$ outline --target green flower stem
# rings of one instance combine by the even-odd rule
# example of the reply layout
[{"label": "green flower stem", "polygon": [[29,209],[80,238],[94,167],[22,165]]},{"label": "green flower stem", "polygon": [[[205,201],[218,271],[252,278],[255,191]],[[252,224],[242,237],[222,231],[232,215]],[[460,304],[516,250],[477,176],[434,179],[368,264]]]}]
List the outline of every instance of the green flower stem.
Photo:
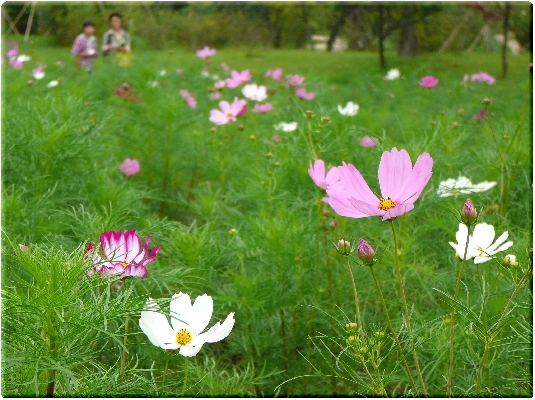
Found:
[{"label": "green flower stem", "polygon": [[399,354],[402,358],[407,375],[410,380],[412,386],[415,391],[417,390],[416,385],[414,381],[408,365],[400,343],[395,330],[391,322],[384,297],[378,281],[372,266],[371,265],[370,269],[380,297],[384,312],[388,325],[393,337],[398,349]]},{"label": "green flower stem", "polygon": [[515,289],[512,294],[507,304],[501,314],[493,334],[489,337],[487,336],[485,340],[485,346],[483,354],[478,367],[476,383],[476,395],[480,392],[482,374],[485,362],[489,351],[493,342],[499,333],[502,326],[505,318],[508,313],[513,301],[517,294],[519,289],[524,286],[525,282],[531,274],[531,270],[527,269],[523,277],[519,283],[515,285]]},{"label": "green flower stem", "polygon": [[354,298],[356,310],[356,314],[358,327],[359,332],[362,333],[363,331],[362,318],[361,319],[359,300],[355,282],[350,263],[349,258],[349,256],[345,255],[346,262],[350,276],[353,289]]},{"label": "green flower stem", "polygon": [[419,362],[415,348],[412,333],[412,329],[410,324],[410,320],[408,308],[405,294],[399,260],[398,253],[398,245],[397,238],[393,224],[393,220],[390,220],[394,243],[394,251],[396,270],[398,280],[400,287],[401,295],[404,308],[405,320],[412,350],[412,352],[416,367],[419,380],[425,397],[428,396],[424,381],[422,375],[420,367]]},{"label": "green flower stem", "polygon": [[183,398],[186,391],[188,376],[188,368],[189,358],[187,357],[183,357],[185,358],[184,371],[184,380],[181,396]]},{"label": "green flower stem", "polygon": [[469,242],[470,230],[471,226],[468,224],[468,230],[466,243],[461,267],[456,283],[454,295],[451,307],[450,322],[450,351],[448,375],[447,386],[447,396],[451,398],[452,392],[452,378],[453,374],[454,352],[454,332],[455,324],[454,326],[455,316],[455,304],[458,297],[459,290],[461,281],[466,263],[466,259],[468,246]]},{"label": "green flower stem", "polygon": [[[121,357],[121,362],[120,379],[121,383],[124,382],[124,374],[126,362],[126,356],[127,336],[129,320],[128,315],[125,320],[125,332],[123,340],[123,349]],[[126,284],[127,286],[126,280],[124,280],[124,290],[126,291],[127,287]]]}]

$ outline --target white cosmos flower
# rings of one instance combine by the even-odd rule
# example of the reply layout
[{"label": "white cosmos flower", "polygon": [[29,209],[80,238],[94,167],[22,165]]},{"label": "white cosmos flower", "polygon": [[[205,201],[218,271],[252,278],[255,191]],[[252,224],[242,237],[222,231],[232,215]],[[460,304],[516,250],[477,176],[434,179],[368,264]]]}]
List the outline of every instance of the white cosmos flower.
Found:
[{"label": "white cosmos flower", "polygon": [[394,80],[399,78],[400,77],[400,73],[399,69],[392,69],[388,71],[386,76],[383,78],[386,80]]},{"label": "white cosmos flower", "polygon": [[54,80],[50,81],[47,85],[47,87],[51,88],[52,87],[58,86],[59,82],[60,81]]},{"label": "white cosmos flower", "polygon": [[20,62],[26,62],[31,60],[31,57],[27,55],[22,54],[17,57],[17,61]]},{"label": "white cosmos flower", "polygon": [[292,122],[288,123],[282,122],[280,124],[274,125],[275,130],[281,130],[285,132],[289,132],[294,131],[297,127],[297,122]]},{"label": "white cosmos flower", "polygon": [[257,84],[253,83],[254,84],[249,84],[244,86],[242,90],[243,95],[247,98],[257,101],[262,101],[266,99],[267,97],[267,88],[264,86],[258,86]]},{"label": "white cosmos flower", "polygon": [[[493,226],[485,223],[476,224],[472,234],[469,238],[466,259],[474,258],[474,263],[479,264],[491,260],[493,255],[497,253],[508,249],[514,244],[511,241],[504,243],[507,239],[508,235],[507,231],[500,235],[497,240],[493,243],[495,235],[495,231]],[[449,243],[456,251],[458,257],[463,259],[465,251],[468,229],[465,224],[460,223],[458,232],[456,234],[457,244],[450,242]]]},{"label": "white cosmos flower", "polygon": [[165,76],[166,75],[166,71],[167,70],[163,69],[159,71],[159,75],[161,76]]},{"label": "white cosmos flower", "polygon": [[441,182],[440,181],[437,193],[439,196],[444,197],[456,195],[461,194],[466,194],[486,191],[492,188],[496,185],[496,182],[491,182],[485,181],[477,184],[473,184],[467,177],[461,176],[456,179],[451,178]]},{"label": "white cosmos flower", "polygon": [[40,80],[40,79],[44,78],[45,74],[44,72],[37,72],[33,74],[34,79]]},{"label": "white cosmos flower", "polygon": [[159,85],[158,81],[154,80],[150,81],[149,80],[148,84],[150,87],[154,87],[153,88],[158,86]]},{"label": "white cosmos flower", "polygon": [[359,105],[355,103],[349,101],[345,107],[343,107],[340,105],[338,105],[338,109],[340,113],[340,114],[348,116],[355,116],[357,113],[359,109]]},{"label": "white cosmos flower", "polygon": [[187,357],[195,356],[200,350],[204,343],[212,343],[220,341],[228,336],[234,325],[234,312],[230,313],[223,323],[218,322],[205,332],[201,333],[209,324],[213,310],[213,301],[211,297],[205,294],[197,298],[192,306],[189,294],[181,293],[173,295],[170,305],[171,317],[171,325],[165,315],[160,312],[160,308],[153,299],[149,298],[144,307],[150,311],[142,311],[139,321],[140,327],[153,345],[166,349],[179,350],[180,354]]}]

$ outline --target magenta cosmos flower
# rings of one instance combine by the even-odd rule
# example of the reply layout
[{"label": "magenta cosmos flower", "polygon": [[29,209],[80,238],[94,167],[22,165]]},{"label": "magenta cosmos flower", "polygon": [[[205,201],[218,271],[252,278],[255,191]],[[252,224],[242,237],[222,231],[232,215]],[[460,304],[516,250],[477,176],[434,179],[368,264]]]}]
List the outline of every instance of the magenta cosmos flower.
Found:
[{"label": "magenta cosmos flower", "polygon": [[279,68],[275,68],[277,69],[270,69],[266,71],[265,77],[270,77],[276,81],[281,82],[282,80],[283,70]]},{"label": "magenta cosmos flower", "polygon": [[361,174],[352,164],[344,164],[338,168],[341,185],[327,188],[328,197],[323,199],[340,215],[352,218],[362,218],[372,216],[382,216],[383,221],[392,219],[408,212],[414,208],[414,204],[432,175],[433,160],[428,153],[421,154],[416,161],[413,168],[409,155],[406,150],[394,148],[383,153],[379,166],[378,173],[381,197],[377,197],[368,186]]},{"label": "magenta cosmos flower", "polygon": [[126,158],[120,166],[121,171],[127,176],[131,176],[137,174],[140,170],[140,164],[138,160],[134,159]]},{"label": "magenta cosmos flower", "polygon": [[214,55],[215,55],[216,51],[215,48],[211,48],[207,46],[204,47],[204,48],[197,51],[196,53],[199,58],[205,59]]},{"label": "magenta cosmos flower", "polygon": [[218,125],[226,124],[231,121],[235,121],[237,117],[243,113],[246,104],[246,100],[241,100],[235,97],[233,103],[230,103],[226,101],[222,101],[219,103],[221,110],[211,110],[209,120],[214,123]]},{"label": "magenta cosmos flower", "polygon": [[429,88],[435,87],[439,82],[439,79],[434,77],[435,76],[424,76],[419,82],[419,83],[422,87]]},{"label": "magenta cosmos flower", "polygon": [[251,80],[251,75],[248,69],[241,72],[238,72],[233,70],[232,72],[231,70],[231,77],[226,79],[227,87],[231,88],[235,88],[248,81]]},{"label": "magenta cosmos flower", "polygon": [[361,146],[364,147],[372,148],[376,146],[376,144],[377,144],[375,139],[367,135],[359,139],[360,143]]},{"label": "magenta cosmos flower", "polygon": [[273,108],[271,103],[267,103],[261,104],[257,103],[252,110],[253,112],[264,113],[271,111]]},{"label": "magenta cosmos flower", "polygon": [[320,159],[315,161],[313,165],[310,161],[310,167],[308,171],[309,175],[317,186],[322,189],[326,190],[332,187],[337,187],[341,190],[344,190],[340,186],[338,167],[332,167],[325,175],[325,165],[324,161]]},{"label": "magenta cosmos flower", "polygon": [[161,248],[158,246],[154,247],[149,254],[148,245],[151,238],[150,234],[146,239],[143,247],[140,238],[135,230],[129,230],[125,232],[119,232],[111,231],[102,233],[100,237],[100,248],[103,254],[103,258],[99,255],[94,247],[93,243],[89,243],[86,249],[86,258],[92,259],[93,267],[87,274],[91,276],[95,273],[105,276],[118,276],[123,279],[129,276],[136,276],[144,279],[148,273],[146,266],[154,260]]},{"label": "magenta cosmos flower", "polygon": [[287,78],[287,84],[290,86],[295,86],[293,87],[299,86],[303,84],[305,80],[305,78],[298,75],[289,75],[285,78]]},{"label": "magenta cosmos flower", "polygon": [[295,93],[300,99],[307,100],[311,100],[315,98],[315,94],[312,92],[307,92],[305,88],[299,88],[301,89],[297,89]]}]

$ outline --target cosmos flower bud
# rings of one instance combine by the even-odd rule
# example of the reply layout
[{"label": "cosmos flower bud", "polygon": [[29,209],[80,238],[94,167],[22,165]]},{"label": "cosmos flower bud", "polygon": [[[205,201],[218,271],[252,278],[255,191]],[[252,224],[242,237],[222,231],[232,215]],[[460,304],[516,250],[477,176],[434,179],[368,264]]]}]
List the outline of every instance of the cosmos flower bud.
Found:
[{"label": "cosmos flower bud", "polygon": [[361,239],[358,244],[357,249],[357,253],[359,258],[364,264],[369,265],[373,265],[374,261],[375,252],[371,246],[363,239]]},{"label": "cosmos flower bud", "polygon": [[518,262],[516,256],[512,254],[509,254],[505,256],[503,260],[503,264],[506,266],[512,267],[516,267],[518,266]]},{"label": "cosmos flower bud", "polygon": [[343,239],[340,239],[337,244],[337,249],[338,247],[339,252],[345,255],[348,255],[350,252],[351,247],[351,243],[350,242]]},{"label": "cosmos flower bud", "polygon": [[477,219],[477,212],[472,202],[468,200],[469,201],[466,201],[463,207],[461,214],[461,218],[462,222],[468,225],[474,224]]},{"label": "cosmos flower bud", "polygon": [[314,111],[310,110],[306,110],[305,113],[306,117],[311,117],[315,114]]},{"label": "cosmos flower bud", "polygon": [[491,99],[487,97],[485,97],[482,101],[483,104],[489,104],[491,103]]}]

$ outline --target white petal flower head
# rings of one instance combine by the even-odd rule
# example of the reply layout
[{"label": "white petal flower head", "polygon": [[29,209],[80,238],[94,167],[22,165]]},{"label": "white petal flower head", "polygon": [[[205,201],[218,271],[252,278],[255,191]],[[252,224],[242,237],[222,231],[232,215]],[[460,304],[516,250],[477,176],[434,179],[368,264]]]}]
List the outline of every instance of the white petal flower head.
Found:
[{"label": "white petal flower head", "polygon": [[359,109],[359,105],[355,103],[349,101],[345,107],[343,107],[340,105],[338,105],[338,109],[340,113],[340,114],[348,116],[354,116],[358,113]]},{"label": "white petal flower head", "polygon": [[37,73],[33,74],[34,79],[39,80],[43,79],[45,75],[45,73],[43,72],[35,72]]},{"label": "white petal flower head", "polygon": [[[498,237],[494,243],[495,231],[493,226],[485,223],[476,224],[472,235],[468,239],[468,247],[466,251],[466,260],[474,258],[474,263],[479,264],[491,260],[493,255],[499,252],[504,251],[511,247],[514,244],[511,241],[504,243],[507,239],[508,235],[507,231]],[[468,227],[460,222],[458,231],[456,234],[457,244],[450,242],[449,243],[456,251],[458,257],[463,259],[465,251],[468,232]]]},{"label": "white petal flower head", "polygon": [[385,80],[394,80],[399,78],[400,77],[400,73],[399,69],[392,69],[387,72],[387,73]]},{"label": "white petal flower head", "polygon": [[53,87],[58,86],[59,82],[60,81],[54,80],[50,81],[47,85],[48,89],[49,88]]},{"label": "white petal flower head", "polygon": [[209,329],[203,332],[210,322],[213,310],[213,301],[211,297],[205,294],[197,298],[192,306],[189,294],[180,293],[174,294],[170,303],[171,319],[171,324],[153,299],[149,298],[146,303],[145,307],[148,311],[142,311],[139,321],[140,327],[152,344],[163,349],[179,350],[180,354],[186,357],[193,357],[199,352],[204,343],[212,343],[217,342],[227,337],[233,328],[235,321],[233,312],[229,314],[223,323],[218,322]]},{"label": "white petal flower head", "polygon": [[22,54],[17,57],[17,61],[20,62],[26,62],[31,60],[31,57],[27,55]]},{"label": "white petal flower head", "polygon": [[497,182],[491,182],[485,181],[477,184],[473,184],[467,177],[461,176],[456,179],[451,178],[444,181],[440,182],[438,187],[437,194],[442,197],[453,196],[453,195],[475,193],[487,191],[495,186]]},{"label": "white petal flower head", "polygon": [[244,86],[242,90],[243,95],[247,98],[257,101],[262,101],[266,99],[267,97],[267,88],[264,86],[258,86],[257,84],[253,83],[254,84],[249,84]]},{"label": "white petal flower head", "polygon": [[288,123],[282,122],[280,124],[274,125],[275,130],[281,130],[285,132],[289,132],[293,131],[297,129],[297,122],[292,122]]}]

